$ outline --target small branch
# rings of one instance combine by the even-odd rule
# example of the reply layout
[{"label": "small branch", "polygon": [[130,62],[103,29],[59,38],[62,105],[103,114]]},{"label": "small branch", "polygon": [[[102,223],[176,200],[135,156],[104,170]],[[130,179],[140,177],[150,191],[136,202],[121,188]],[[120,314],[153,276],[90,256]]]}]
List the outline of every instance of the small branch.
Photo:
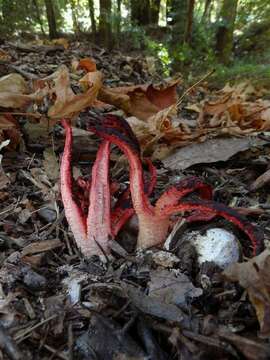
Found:
[{"label": "small branch", "polygon": [[207,78],[212,75],[215,71],[215,69],[213,69],[202,78],[194,84],[184,92],[178,100],[176,104],[177,108],[180,105],[186,95],[197,86],[201,83]]}]

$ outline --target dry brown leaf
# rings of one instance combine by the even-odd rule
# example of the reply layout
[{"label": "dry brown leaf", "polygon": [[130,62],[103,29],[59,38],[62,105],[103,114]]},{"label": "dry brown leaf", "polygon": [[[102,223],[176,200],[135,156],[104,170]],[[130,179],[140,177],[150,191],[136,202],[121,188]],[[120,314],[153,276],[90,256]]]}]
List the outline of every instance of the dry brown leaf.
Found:
[{"label": "dry brown leaf", "polygon": [[128,115],[130,112],[130,100],[128,95],[124,94],[121,93],[116,90],[119,88],[114,88],[102,87],[99,92],[98,99],[105,103],[110,104],[125,111]]},{"label": "dry brown leaf", "polygon": [[139,119],[147,121],[152,116],[159,112],[159,111],[168,107],[176,103],[177,97],[176,88],[180,81],[181,80],[176,80],[164,87],[160,88],[156,88],[151,85],[138,85],[126,87],[121,87],[111,88],[103,87],[99,94],[99,99],[104,102],[111,104],[123,110],[128,114],[136,117]]},{"label": "dry brown leaf", "polygon": [[97,70],[95,60],[93,58],[87,57],[89,58],[84,58],[79,61],[78,67],[83,69],[87,71],[88,72],[93,72]]},{"label": "dry brown leaf", "polygon": [[44,159],[43,163],[44,169],[49,179],[53,181],[57,181],[59,178],[59,166],[57,158],[53,148],[46,148],[43,153]]},{"label": "dry brown leaf", "polygon": [[[223,89],[217,93],[217,97],[215,101],[205,101],[199,121],[199,125],[205,128],[209,125],[211,127],[218,127],[222,129],[222,133],[224,133],[232,135],[243,136],[248,133],[270,129],[270,100],[265,100],[263,101],[259,99],[255,101],[253,99],[249,100],[250,95],[258,95],[258,91],[253,86],[246,83],[241,83],[232,87],[228,85]],[[208,119],[210,115],[212,118]]]},{"label": "dry brown leaf", "polygon": [[26,82],[23,77],[19,74],[15,73],[12,73],[0,78],[0,93],[2,92],[6,92],[22,94],[26,94],[28,91],[28,87]]},{"label": "dry brown leaf", "polygon": [[32,100],[31,96],[25,95],[28,91],[27,84],[22,76],[18,74],[12,73],[1,78],[0,79],[0,106],[7,108],[19,108],[23,107],[31,102]]},{"label": "dry brown leaf", "polygon": [[150,280],[148,283],[149,293],[148,293],[150,297],[157,298],[161,301],[168,304],[174,304],[180,306],[186,306],[189,299],[196,298],[202,295],[203,291],[199,288],[196,288],[185,274],[176,274],[166,269],[155,269],[154,271],[150,271]]},{"label": "dry brown leaf", "polygon": [[264,252],[244,263],[237,263],[232,265],[223,272],[226,278],[234,282],[239,282],[241,286],[247,289],[250,300],[255,308],[261,331],[261,336],[269,338],[270,334],[270,263],[270,250],[265,250]]},{"label": "dry brown leaf", "polygon": [[2,49],[0,49],[0,59],[2,62],[6,62],[11,60],[11,56],[5,51]]},{"label": "dry brown leaf", "polygon": [[0,116],[0,142],[5,141],[3,140],[9,139],[10,141],[9,148],[11,148],[15,149],[20,142],[21,138],[20,129],[19,125],[17,121],[11,114],[6,114],[8,115],[4,115]]},{"label": "dry brown leaf", "polygon": [[187,168],[193,165],[203,163],[211,163],[219,161],[225,161],[237,153],[248,149],[252,146],[256,144],[252,138],[214,138],[206,141],[202,143],[195,143],[185,147],[177,150],[172,154],[165,159],[163,161],[164,166],[173,170],[182,170]]},{"label": "dry brown leaf", "polygon": [[56,45],[62,45],[66,51],[69,47],[69,43],[67,39],[65,38],[59,38],[57,39],[53,39],[51,42],[51,44]]},{"label": "dry brown leaf", "polygon": [[27,84],[22,76],[18,74],[12,73],[8,75],[0,78],[0,106],[6,108],[23,108],[28,105],[35,101],[40,101],[46,96],[48,91],[46,87],[42,89],[38,89],[35,93],[31,94],[27,94],[28,92],[28,88]]},{"label": "dry brown leaf", "polygon": [[87,82],[89,89],[84,93],[78,94],[74,94],[70,86],[70,81],[68,69],[63,65],[58,71],[54,80],[55,84],[53,91],[55,93],[56,97],[55,103],[51,106],[48,112],[48,116],[51,118],[56,118],[71,117],[75,115],[84,109],[92,105],[96,99],[98,92],[102,85],[102,74],[98,71],[90,73],[87,73],[85,77],[80,81]]},{"label": "dry brown leaf", "polygon": [[12,108],[16,109],[23,108],[30,104],[34,99],[31,95],[15,94],[7,92],[0,92],[0,106],[6,108]]}]

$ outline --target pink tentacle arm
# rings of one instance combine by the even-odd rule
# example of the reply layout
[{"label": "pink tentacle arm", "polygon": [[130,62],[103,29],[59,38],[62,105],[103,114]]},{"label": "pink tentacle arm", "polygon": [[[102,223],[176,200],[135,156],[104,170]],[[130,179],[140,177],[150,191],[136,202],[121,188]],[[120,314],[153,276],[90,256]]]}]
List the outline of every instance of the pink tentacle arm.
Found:
[{"label": "pink tentacle arm", "polygon": [[83,247],[86,240],[87,235],[86,226],[86,219],[81,208],[77,204],[73,197],[73,182],[71,165],[72,151],[72,130],[67,120],[62,120],[62,125],[65,129],[66,134],[65,141],[64,151],[62,156],[60,172],[61,182],[61,194],[67,220],[74,235],[77,244],[79,248]]},{"label": "pink tentacle arm", "polygon": [[87,257],[94,255],[102,255],[104,252],[109,253],[108,241],[111,234],[110,217],[110,202],[109,179],[109,159],[110,145],[108,141],[104,141],[100,146],[92,171],[92,182],[89,197],[90,204],[87,216],[84,213],[80,203],[73,192],[73,181],[71,164],[72,154],[72,130],[68,120],[62,120],[62,124],[66,132],[66,136],[64,150],[62,158],[60,171],[61,175],[61,193],[66,217],[77,244],[83,255]]},{"label": "pink tentacle arm", "polygon": [[[123,226],[135,213],[132,203],[130,193],[130,187],[121,194],[112,211],[111,218],[112,232],[113,236],[116,236]],[[157,174],[156,169],[150,159],[144,159],[147,163],[150,175],[150,180],[146,181],[146,185],[144,190],[149,197],[152,193],[156,184],[157,178]]]},{"label": "pink tentacle arm", "polygon": [[213,196],[211,186],[203,182],[198,178],[194,176],[181,180],[181,181],[175,185],[166,190],[156,202],[156,207],[158,211],[162,212],[163,207],[177,205],[182,198],[195,191],[197,191],[202,199],[211,200]]},{"label": "pink tentacle arm", "polygon": [[[130,126],[122,118],[115,116],[114,117],[110,116],[110,118],[102,117],[97,120],[96,118],[89,118],[87,124],[87,128],[103,138],[117,145],[124,153],[129,160],[130,176],[130,190],[134,209],[138,217],[139,227],[139,233],[137,247],[144,248],[154,246],[163,242],[167,234],[171,219],[158,216],[156,216],[155,209],[151,204],[144,190],[144,185],[143,170],[140,155],[140,150],[137,145],[137,142],[134,142],[134,136],[127,136],[127,133],[132,132],[132,130],[126,131],[126,128]],[[124,130],[120,132],[118,128],[123,128]]]},{"label": "pink tentacle arm", "polygon": [[[217,216],[221,217],[227,220],[235,225],[245,233],[250,240],[253,254],[254,256],[259,254],[263,249],[263,233],[259,229],[255,227],[246,219],[240,215],[233,209],[228,207],[223,204],[217,202],[204,200],[198,200],[195,202],[190,201],[181,203],[175,206],[168,206],[165,208],[163,208],[163,216],[169,216],[177,214],[179,212],[184,212],[199,211],[200,214],[206,213],[206,217],[205,220],[208,221],[210,217],[210,213],[213,217]],[[199,220],[203,220],[201,217]]]},{"label": "pink tentacle arm", "polygon": [[[182,186],[170,188],[158,201],[155,207],[150,204],[147,194],[144,191],[144,181],[139,149],[134,142],[132,137],[128,136],[126,129],[128,125],[123,118],[115,116],[110,116],[110,120],[103,116],[98,119],[89,119],[87,124],[89,129],[105,139],[115,144],[122,150],[129,160],[130,170],[130,188],[133,205],[139,221],[139,234],[137,246],[143,248],[160,245],[164,243],[169,229],[171,215],[180,211],[185,211],[196,210],[198,215],[202,218],[205,213],[206,218],[210,218],[212,214],[216,216],[221,216],[235,224],[247,234],[253,247],[253,252],[256,253],[261,249],[263,243],[261,237],[257,235],[253,226],[230,209],[225,207],[221,204],[217,204],[213,202],[204,202],[204,206],[201,202],[180,204],[179,201],[182,197],[195,190],[201,192],[202,197],[206,199],[211,199],[212,195],[210,188],[199,180],[193,178],[189,185],[182,182]],[[119,131],[122,126],[125,130]]]}]

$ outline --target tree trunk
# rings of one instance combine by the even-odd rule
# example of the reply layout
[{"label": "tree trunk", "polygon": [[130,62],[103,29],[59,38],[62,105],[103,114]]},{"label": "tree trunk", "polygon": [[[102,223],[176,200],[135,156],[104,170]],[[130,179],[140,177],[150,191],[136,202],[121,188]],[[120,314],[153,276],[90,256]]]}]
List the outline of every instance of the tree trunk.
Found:
[{"label": "tree trunk", "polygon": [[172,59],[171,63],[173,71],[180,71],[182,67],[183,63],[183,59],[179,55],[181,52],[183,44],[185,40],[185,33],[187,29],[187,23],[189,4],[189,0],[171,0],[167,2],[167,15],[168,17],[167,22],[171,27],[171,39],[169,43],[168,51],[171,58]]},{"label": "tree trunk", "polygon": [[192,33],[193,17],[195,2],[195,0],[189,0],[188,9],[187,19],[185,33],[184,40],[186,43],[190,43]]},{"label": "tree trunk", "polygon": [[[5,29],[5,30],[8,34],[12,34],[16,29],[15,23],[13,19],[12,14],[15,10],[16,8],[16,4],[14,0],[2,0],[2,5],[1,7],[2,15],[0,18],[2,21],[3,19],[3,25]],[[2,39],[2,35],[1,33],[1,37]]]},{"label": "tree trunk", "polygon": [[49,35],[50,39],[52,39],[57,38],[58,34],[57,33],[56,22],[54,9],[52,0],[45,0],[46,11],[48,23],[49,31]]},{"label": "tree trunk", "polygon": [[150,11],[151,19],[150,17],[151,23],[151,24],[156,25],[158,25],[159,19],[160,6],[161,0],[151,0],[151,6]]},{"label": "tree trunk", "polygon": [[218,60],[222,63],[226,65],[230,63],[232,53],[233,45],[233,34],[235,22],[237,11],[237,4],[238,0],[223,0],[219,18],[220,18],[220,22],[217,29],[216,38],[216,48]]},{"label": "tree trunk", "polygon": [[149,25],[150,21],[150,0],[139,0],[141,1],[135,0],[131,0],[131,21],[136,24],[140,26]]},{"label": "tree trunk", "polygon": [[121,0],[117,0],[117,15],[116,30],[116,34],[118,40],[121,32]]},{"label": "tree trunk", "polygon": [[203,14],[201,18],[201,23],[205,23],[207,20],[207,19],[209,20],[210,11],[211,7],[210,4],[211,6],[211,0],[205,0],[205,2]]},{"label": "tree trunk", "polygon": [[77,5],[76,0],[70,0],[71,9],[72,13],[73,29],[75,35],[79,35],[81,31],[78,20],[77,7]]},{"label": "tree trunk", "polygon": [[180,26],[182,30],[182,37],[184,34],[185,26],[187,18],[188,12],[188,10],[189,0],[167,0],[167,15],[170,19],[171,20],[167,22],[172,25],[177,25],[180,30]]},{"label": "tree trunk", "polygon": [[111,21],[111,0],[100,0],[100,6],[99,27],[99,31],[100,39],[103,45],[110,49],[111,47],[112,49],[112,26]]},{"label": "tree trunk", "polygon": [[38,6],[37,0],[33,0],[33,5],[36,11],[36,18],[40,26],[42,34],[45,36],[45,30],[44,32],[43,22],[41,17],[39,5]]},{"label": "tree trunk", "polygon": [[94,0],[88,0],[89,8],[89,12],[91,23],[91,28],[94,39],[96,36],[96,26],[95,13],[94,4]]},{"label": "tree trunk", "polygon": [[167,3],[167,16],[170,20],[169,19],[167,24],[172,25],[173,29],[172,30],[172,34],[174,38],[173,42],[175,43],[175,45],[183,43],[184,39],[184,36],[187,22],[189,5],[189,0],[168,0]]}]

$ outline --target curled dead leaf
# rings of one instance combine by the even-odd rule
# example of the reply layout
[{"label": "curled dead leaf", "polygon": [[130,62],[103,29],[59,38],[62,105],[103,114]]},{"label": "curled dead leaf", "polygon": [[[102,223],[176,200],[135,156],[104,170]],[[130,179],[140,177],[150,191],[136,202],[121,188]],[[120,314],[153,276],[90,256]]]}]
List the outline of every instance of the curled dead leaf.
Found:
[{"label": "curled dead leaf", "polygon": [[115,106],[124,110],[127,114],[132,115],[142,120],[146,121],[161,110],[166,108],[176,103],[177,97],[176,88],[180,81],[178,78],[164,87],[157,88],[152,85],[139,85],[124,87],[109,88],[105,87],[102,88],[99,94],[99,98],[100,100]]},{"label": "curled dead leaf", "polygon": [[261,336],[264,337],[269,338],[270,332],[270,261],[270,252],[267,248],[264,252],[244,263],[237,263],[232,265],[223,272],[224,276],[229,280],[235,282],[239,282],[241,286],[247,290],[250,300],[255,308],[261,331]]},{"label": "curled dead leaf", "polygon": [[87,71],[88,72],[93,72],[97,70],[95,60],[93,58],[87,57],[89,58],[84,58],[79,61],[78,67],[83,69]]},{"label": "curled dead leaf", "polygon": [[87,73],[81,80],[83,83],[88,85],[88,89],[85,93],[75,94],[71,88],[70,83],[69,73],[67,67],[62,66],[55,75],[54,81],[55,85],[52,91],[56,97],[55,103],[51,106],[48,112],[48,116],[51,118],[71,117],[93,104],[102,85],[102,76],[101,72],[97,71],[91,73]]},{"label": "curled dead leaf", "polygon": [[59,38],[57,39],[53,39],[51,42],[52,45],[62,45],[66,51],[69,47],[69,43],[67,39],[65,38]]}]

